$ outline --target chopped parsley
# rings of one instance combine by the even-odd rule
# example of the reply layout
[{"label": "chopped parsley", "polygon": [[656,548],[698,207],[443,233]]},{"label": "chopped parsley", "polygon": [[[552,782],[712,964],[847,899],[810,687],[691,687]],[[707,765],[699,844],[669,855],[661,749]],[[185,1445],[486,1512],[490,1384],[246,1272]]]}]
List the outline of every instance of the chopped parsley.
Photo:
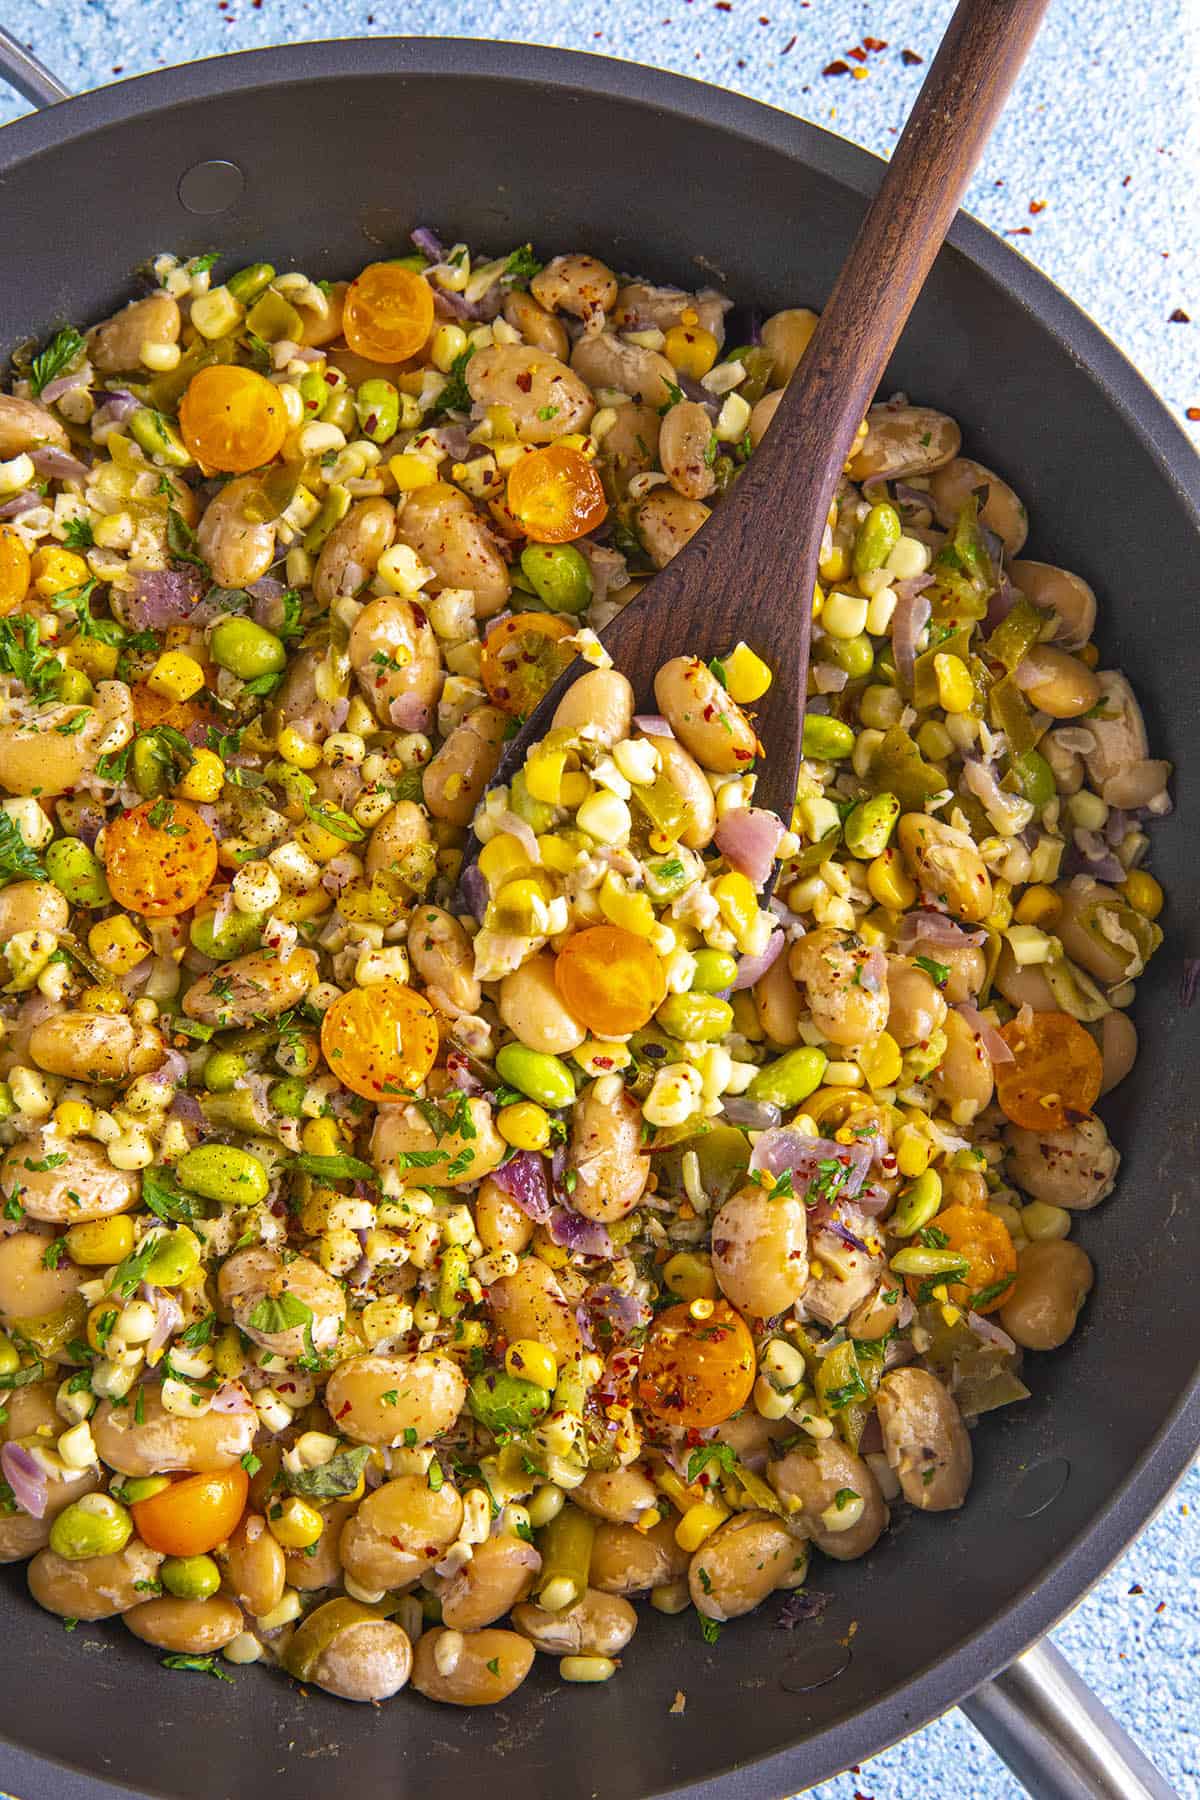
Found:
[{"label": "chopped parsley", "polygon": [[84,338],[72,327],[68,326],[60,330],[41,351],[33,356],[29,369],[29,379],[35,397],[40,396],[44,388],[61,375],[77,357],[84,347]]},{"label": "chopped parsley", "polygon": [[501,273],[500,279],[506,286],[524,288],[541,271],[543,266],[533,254],[531,244],[525,243],[510,254]]},{"label": "chopped parsley", "polygon": [[169,1654],[162,1659],[162,1666],[170,1670],[204,1673],[229,1684],[233,1684],[233,1677],[219,1666],[217,1659],[214,1655]]},{"label": "chopped parsley", "polygon": [[665,416],[673,407],[684,399],[684,394],[681,387],[664,378],[664,384],[668,393],[667,401],[657,409],[660,416]]},{"label": "chopped parsley", "polygon": [[915,966],[923,970],[938,987],[944,986],[948,980],[951,972],[950,967],[937,961],[930,957],[920,955],[913,959]]},{"label": "chopped parsley", "polygon": [[67,522],[64,534],[64,547],[77,552],[86,550],[94,547],[94,534],[90,519],[84,515],[79,515]]},{"label": "chopped parsley", "polygon": [[917,1233],[917,1238],[920,1245],[926,1248],[939,1250],[947,1247],[949,1239],[945,1231],[936,1226],[931,1225],[920,1229]]},{"label": "chopped parsley", "polygon": [[736,1454],[731,1446],[717,1443],[709,1443],[701,1446],[691,1452],[687,1465],[687,1482],[694,1483],[709,1463],[715,1463],[721,1472],[729,1473],[736,1467]]},{"label": "chopped parsley", "polygon": [[719,1639],[722,1627],[720,1622],[699,1614],[699,1621],[703,1638],[709,1645],[715,1645]]},{"label": "chopped parsley", "polygon": [[43,702],[55,695],[63,672],[63,665],[52,649],[41,643],[39,621],[31,615],[22,614],[0,619],[0,672],[11,674],[22,682],[36,701]]},{"label": "chopped parsley", "polygon": [[452,362],[446,381],[437,399],[436,410],[440,412],[453,411],[469,411],[472,403],[465,377],[466,366],[476,347],[469,344]]},{"label": "chopped parsley", "polygon": [[15,821],[7,811],[0,811],[0,877],[7,878],[17,875],[27,878],[46,880],[46,872],[36,853],[25,844]]}]

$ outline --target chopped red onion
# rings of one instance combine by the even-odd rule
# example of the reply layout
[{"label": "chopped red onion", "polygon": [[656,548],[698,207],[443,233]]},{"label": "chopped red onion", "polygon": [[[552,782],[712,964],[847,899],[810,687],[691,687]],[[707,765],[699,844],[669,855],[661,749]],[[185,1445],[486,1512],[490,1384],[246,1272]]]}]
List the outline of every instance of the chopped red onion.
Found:
[{"label": "chopped red onion", "polygon": [[971,1030],[981,1038],[988,1055],[993,1065],[1009,1063],[1015,1060],[1013,1052],[999,1031],[987,1021],[978,1009],[966,1003],[957,1003],[953,1009],[968,1023]]},{"label": "chopped red onion", "polygon": [[152,1361],[163,1348],[183,1322],[182,1309],[174,1296],[164,1291],[155,1290],[152,1302],[155,1309],[155,1326],[147,1345],[147,1357]]},{"label": "chopped red onion", "polygon": [[776,852],[785,829],[781,820],[772,812],[756,807],[742,807],[726,813],[717,824],[714,842],[732,868],[746,876],[756,889],[761,889],[768,879],[775,861]]},{"label": "chopped red onion", "polygon": [[542,859],[536,836],[532,828],[526,821],[507,809],[500,809],[491,816],[499,830],[516,838],[532,866],[537,866],[541,864]]},{"label": "chopped red onion", "polygon": [[896,936],[897,948],[906,955],[921,941],[949,946],[970,945],[978,946],[986,942],[986,931],[968,932],[946,915],[928,909],[918,909],[905,914],[898,925]]},{"label": "chopped red onion", "polygon": [[642,714],[633,716],[632,724],[639,730],[648,735],[669,738],[675,737],[673,731],[665,717],[653,714]]},{"label": "chopped red onion", "polygon": [[284,584],[273,577],[263,577],[247,588],[254,601],[252,616],[255,623],[270,631],[277,631],[284,623],[285,614],[283,602]]},{"label": "chopped red onion", "polygon": [[419,226],[410,233],[410,241],[420,253],[433,263],[443,263],[447,254],[447,248],[434,230],[424,226]]},{"label": "chopped red onion", "polygon": [[25,513],[43,504],[43,496],[34,489],[24,489],[0,506],[0,521],[19,517]]},{"label": "chopped red onion", "polygon": [[589,1288],[586,1299],[593,1312],[608,1321],[615,1336],[627,1337],[646,1324],[651,1316],[651,1308],[644,1300],[620,1290],[610,1283]]},{"label": "chopped red onion", "polygon": [[1015,1356],[1017,1348],[1013,1339],[999,1327],[992,1323],[990,1319],[973,1311],[967,1313],[967,1322],[974,1334],[984,1341],[992,1344]]},{"label": "chopped red onion", "polygon": [[89,363],[85,362],[76,370],[58,377],[45,385],[40,394],[40,403],[47,407],[57,403],[65,394],[90,385],[93,372]]},{"label": "chopped red onion", "polygon": [[464,863],[459,879],[458,888],[459,910],[467,912],[481,923],[489,901],[489,891],[486,879],[474,861]]},{"label": "chopped red onion", "polygon": [[892,616],[891,635],[896,666],[902,687],[907,693],[912,690],[918,641],[931,616],[933,606],[922,590],[932,584],[932,576],[924,575],[892,583],[897,599],[897,604]]},{"label": "chopped red onion", "polygon": [[611,1238],[604,1225],[585,1217],[564,1206],[554,1206],[548,1218],[548,1231],[554,1243],[575,1253],[598,1258],[609,1258],[615,1253]]},{"label": "chopped red onion", "polygon": [[782,1604],[776,1623],[780,1627],[791,1632],[798,1624],[818,1621],[832,1602],[834,1595],[818,1590],[801,1588],[790,1593]]},{"label": "chopped red onion", "polygon": [[823,1222],[820,1228],[823,1232],[832,1236],[854,1250],[866,1255],[870,1254],[867,1246],[862,1240],[849,1230],[837,1218],[831,1218]]},{"label": "chopped red onion", "polygon": [[872,1409],[863,1427],[856,1453],[862,1457],[883,1453],[882,1425],[876,1410]]},{"label": "chopped red onion", "polygon": [[588,564],[591,581],[593,605],[604,601],[612,591],[625,585],[628,578],[626,558],[619,551],[588,538],[576,539],[574,546],[584,557]]},{"label": "chopped red onion", "polygon": [[359,878],[362,872],[361,860],[350,851],[341,853],[324,866],[321,878],[321,885],[325,891],[336,896]]},{"label": "chopped red onion", "polygon": [[1179,1002],[1182,1009],[1189,1009],[1194,1005],[1200,990],[1200,958],[1184,958],[1182,965]]},{"label": "chopped red onion", "polygon": [[171,1117],[184,1125],[202,1129],[206,1121],[197,1097],[189,1092],[181,1090],[176,1092],[168,1109]]},{"label": "chopped red onion", "polygon": [[227,1380],[214,1393],[211,1400],[211,1411],[223,1414],[244,1414],[253,1410],[253,1405],[246,1390],[239,1381]]},{"label": "chopped red onion", "polygon": [[428,731],[433,721],[433,707],[416,692],[411,691],[395,697],[389,703],[389,716],[391,724],[399,730],[411,733]]},{"label": "chopped red onion", "polygon": [[738,1096],[725,1096],[722,1102],[722,1113],[729,1123],[749,1130],[766,1131],[779,1126],[782,1116],[781,1109],[772,1102],[754,1101]]},{"label": "chopped red onion", "polygon": [[853,1198],[861,1189],[873,1155],[871,1143],[860,1139],[847,1146],[821,1137],[810,1137],[785,1126],[764,1132],[752,1150],[749,1165],[751,1172],[764,1170],[777,1178],[786,1171],[792,1172],[798,1186],[806,1186],[818,1172],[818,1163],[834,1160],[847,1172],[837,1191],[839,1198]]},{"label": "chopped red onion", "polygon": [[190,618],[194,623],[199,591],[198,576],[195,570],[161,569],[135,571],[133,593],[124,598],[123,606],[128,624],[134,631],[161,630]]},{"label": "chopped red onion", "polygon": [[849,678],[847,672],[833,665],[819,662],[813,665],[813,675],[814,685],[819,694],[841,692],[847,684]]},{"label": "chopped red onion", "polygon": [[15,1501],[31,1517],[40,1520],[44,1517],[47,1501],[47,1478],[44,1471],[24,1445],[8,1442],[0,1450],[0,1472],[11,1489]]},{"label": "chopped red onion", "polygon": [[31,459],[38,474],[43,480],[58,480],[82,482],[86,480],[89,472],[88,467],[78,458],[56,446],[44,445],[31,452]]},{"label": "chopped red onion", "polygon": [[513,1198],[524,1213],[536,1223],[545,1225],[551,1217],[552,1205],[545,1161],[537,1152],[521,1151],[492,1172],[492,1181]]},{"label": "chopped red onion", "polygon": [[114,424],[123,424],[143,405],[136,396],[126,390],[118,389],[110,389],[105,392],[103,401],[91,419],[90,424],[93,434],[98,427]]},{"label": "chopped red onion", "polygon": [[879,1218],[892,1202],[892,1196],[886,1188],[876,1183],[862,1188],[855,1198],[855,1207],[868,1218]]},{"label": "chopped red onion", "polygon": [[752,986],[772,967],[784,950],[787,935],[781,928],[773,931],[764,951],[756,956],[744,954],[739,957],[737,974],[730,991],[740,991]]},{"label": "chopped red onion", "polygon": [[859,968],[858,975],[859,986],[873,995],[881,992],[887,980],[887,958],[881,947],[874,945],[869,951]]}]

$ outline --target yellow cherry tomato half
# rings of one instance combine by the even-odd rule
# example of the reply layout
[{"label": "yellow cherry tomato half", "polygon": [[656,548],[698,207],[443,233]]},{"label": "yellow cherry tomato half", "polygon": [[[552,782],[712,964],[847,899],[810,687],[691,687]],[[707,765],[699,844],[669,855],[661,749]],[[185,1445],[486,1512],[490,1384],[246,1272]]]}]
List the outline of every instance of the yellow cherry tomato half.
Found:
[{"label": "yellow cherry tomato half", "polygon": [[577,628],[577,621],[551,613],[527,612],[510,615],[489,630],[482,647],[481,677],[492,701],[503,710],[520,717],[527,717],[575,658],[575,652],[563,643]]},{"label": "yellow cherry tomato half", "polygon": [[348,346],[359,355],[379,363],[398,363],[419,353],[435,324],[433,291],[424,277],[395,263],[381,262],[368,265],[350,285],[344,298],[343,331]]},{"label": "yellow cherry tomato half", "polygon": [[250,1477],[241,1466],[227,1470],[200,1474],[180,1479],[146,1500],[134,1503],[131,1510],[137,1535],[149,1548],[169,1556],[182,1557],[205,1554],[227,1540],[236,1529],[246,1505]]},{"label": "yellow cherry tomato half", "polygon": [[569,1011],[597,1037],[605,1040],[624,1036],[645,1026],[666,996],[666,977],[662,961],[647,940],[621,927],[606,925],[587,928],[570,936],[555,960],[555,984]]},{"label": "yellow cherry tomato half", "polygon": [[424,1081],[433,1066],[438,1050],[438,1029],[434,1012],[424,997],[397,979],[389,978],[365,988],[354,988],[340,995],[324,1015],[321,1031],[321,1048],[326,1061],[337,1079],[361,1096],[376,1103],[401,1097]]},{"label": "yellow cherry tomato half", "polygon": [[1099,1047],[1081,1024],[1065,1013],[1034,1013],[1026,1024],[1016,1017],[1001,1028],[1000,1034],[1012,1052],[1014,1061],[995,1066],[996,1092],[1001,1109],[1013,1123],[1028,1130],[1058,1132],[1089,1113],[1099,1094],[1102,1080],[1102,1057]]},{"label": "yellow cherry tomato half", "polygon": [[[946,1238],[946,1249],[959,1255],[968,1266],[962,1280],[946,1282],[948,1296],[951,1301],[981,1314],[993,1311],[1005,1304],[1017,1266],[1016,1252],[1005,1224],[985,1207],[955,1203],[945,1209],[931,1222]],[[911,1298],[916,1302],[938,1284],[938,1277],[910,1275],[905,1281]]]},{"label": "yellow cherry tomato half", "polygon": [[682,1303],[659,1312],[650,1329],[637,1378],[640,1403],[656,1418],[677,1426],[698,1430],[719,1424],[741,1409],[750,1397],[756,1377],[756,1360],[752,1335],[740,1314],[724,1300]]},{"label": "yellow cherry tomato half", "polygon": [[31,577],[31,558],[25,545],[13,527],[7,524],[0,524],[0,615],[11,613],[22,603],[28,591]]},{"label": "yellow cherry tomato half", "polygon": [[568,445],[556,444],[528,453],[513,465],[507,481],[507,507],[531,541],[552,544],[570,542],[595,529],[605,519],[608,509],[602,483],[595,466],[580,451]]},{"label": "yellow cherry tomato half", "polygon": [[163,797],[145,802],[114,819],[106,828],[104,844],[105,869],[113,897],[123,908],[149,918],[172,917],[194,908],[211,885],[217,871],[218,851],[215,836],[201,815],[187,803]]},{"label": "yellow cherry tomato half", "polygon": [[208,470],[231,473],[244,473],[269,463],[281,451],[288,428],[287,414],[278,389],[263,376],[247,368],[217,363],[198,371],[190,381],[179,406],[179,425],[186,445],[199,464]]}]

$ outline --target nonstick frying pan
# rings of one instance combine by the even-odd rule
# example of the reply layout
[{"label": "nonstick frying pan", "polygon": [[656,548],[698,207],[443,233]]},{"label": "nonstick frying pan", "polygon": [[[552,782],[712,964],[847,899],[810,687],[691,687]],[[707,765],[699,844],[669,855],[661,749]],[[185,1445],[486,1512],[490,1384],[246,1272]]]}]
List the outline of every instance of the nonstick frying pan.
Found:
[{"label": "nonstick frying pan", "polygon": [[[1140,1061],[1104,1109],[1125,1158],[1117,1196],[1078,1224],[1100,1278],[1069,1348],[1033,1359],[1031,1400],[985,1421],[975,1435],[976,1482],[961,1514],[902,1518],[864,1562],[821,1566],[814,1581],[833,1598],[822,1620],[784,1632],[770,1603],[708,1647],[688,1624],[646,1611],[624,1672],[606,1688],[566,1688],[542,1667],[504,1709],[457,1713],[408,1697],[380,1709],[356,1708],[251,1669],[230,1686],[168,1673],[117,1625],[68,1633],[28,1601],[20,1568],[5,1572],[0,1734],[23,1751],[143,1792],[186,1800],[286,1792],[291,1800],[326,1800],[331,1791],[442,1800],[470,1791],[632,1800],[676,1790],[730,1800],[796,1791],[872,1754],[968,1696],[967,1710],[1035,1793],[1064,1800],[1170,1792],[1045,1646],[993,1681],[1078,1600],[1142,1526],[1190,1461],[1200,1439],[1191,1219],[1200,1155],[1194,1087],[1200,1018],[1179,1008],[1179,970],[1200,888],[1200,806],[1190,772],[1200,675],[1194,584],[1200,537],[1200,462],[1139,376],[1064,295],[970,219],[958,219],[885,381],[959,418],[969,452],[1010,479],[1032,512],[1031,553],[1080,571],[1101,596],[1100,644],[1141,695],[1156,752],[1180,765],[1174,816],[1154,828],[1154,865],[1168,892],[1167,939],[1139,993]],[[158,249],[228,251],[233,265],[282,254],[315,276],[338,276],[406,243],[409,228],[424,221],[483,246],[589,247],[619,267],[663,280],[713,280],[767,308],[821,301],[845,253],[881,166],[867,154],[785,114],[680,78],[581,54],[470,41],[372,40],[276,49],[192,64],[67,100],[0,132],[0,357],[27,335],[101,316],[134,292],[134,269]],[[0,47],[0,65],[35,102],[60,99],[63,91],[13,45]]]}]

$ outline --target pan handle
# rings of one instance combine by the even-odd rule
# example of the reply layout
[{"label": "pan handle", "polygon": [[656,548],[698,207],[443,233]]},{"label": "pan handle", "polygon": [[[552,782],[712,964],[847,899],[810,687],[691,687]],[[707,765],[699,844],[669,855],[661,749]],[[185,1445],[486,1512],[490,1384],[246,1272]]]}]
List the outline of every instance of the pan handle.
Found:
[{"label": "pan handle", "polygon": [[0,27],[0,77],[7,82],[36,108],[52,105],[71,96],[70,91],[36,58],[28,51],[7,31]]},{"label": "pan handle", "polygon": [[1042,1641],[960,1704],[963,1712],[1035,1800],[1178,1800],[1176,1793],[1048,1639]]}]

